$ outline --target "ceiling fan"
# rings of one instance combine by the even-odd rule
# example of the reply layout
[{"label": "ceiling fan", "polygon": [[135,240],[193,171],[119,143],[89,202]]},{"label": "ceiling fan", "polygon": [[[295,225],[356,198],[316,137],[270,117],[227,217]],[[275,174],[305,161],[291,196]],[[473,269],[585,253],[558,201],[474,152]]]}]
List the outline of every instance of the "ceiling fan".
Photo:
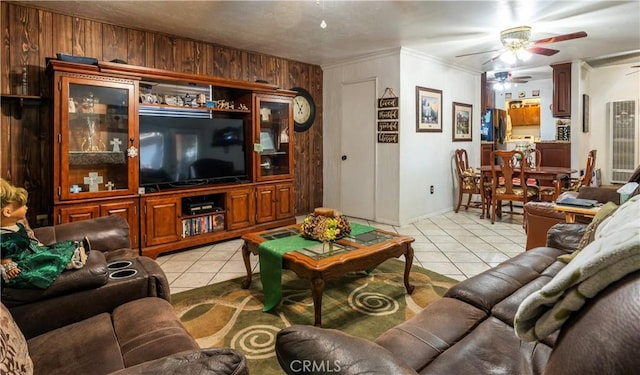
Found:
[{"label": "ceiling fan", "polygon": [[494,83],[494,88],[498,90],[506,89],[510,89],[512,82],[513,84],[522,83],[527,83],[531,76],[513,76],[511,72],[504,71],[494,73],[494,79],[489,79],[486,81]]},{"label": "ceiling fan", "polygon": [[547,56],[551,56],[559,52],[559,50],[541,47],[548,44],[586,37],[587,33],[582,31],[546,38],[535,41],[530,41],[531,31],[531,26],[519,26],[501,31],[500,38],[503,48],[460,55],[455,57],[462,57],[500,51],[500,53],[489,60],[483,63],[483,65],[494,61],[499,58],[503,58],[507,63],[514,63],[518,59],[526,61],[533,54],[537,54]]}]

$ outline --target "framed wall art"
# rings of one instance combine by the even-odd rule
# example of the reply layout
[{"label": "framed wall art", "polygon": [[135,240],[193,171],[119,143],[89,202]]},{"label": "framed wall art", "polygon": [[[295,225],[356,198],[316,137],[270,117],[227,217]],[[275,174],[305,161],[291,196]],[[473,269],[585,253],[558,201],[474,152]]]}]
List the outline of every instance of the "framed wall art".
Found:
[{"label": "framed wall art", "polygon": [[453,102],[452,109],[453,107],[452,120],[453,125],[452,130],[452,141],[472,141],[472,105],[468,104]]},{"label": "framed wall art", "polygon": [[442,132],[442,91],[440,90],[432,89],[416,86],[416,107],[417,111],[416,118],[416,132]]}]

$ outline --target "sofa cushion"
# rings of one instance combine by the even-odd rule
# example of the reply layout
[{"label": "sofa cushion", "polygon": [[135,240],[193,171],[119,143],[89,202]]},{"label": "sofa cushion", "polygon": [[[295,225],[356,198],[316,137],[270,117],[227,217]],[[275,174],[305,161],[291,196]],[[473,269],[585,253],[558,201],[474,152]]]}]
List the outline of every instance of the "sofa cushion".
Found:
[{"label": "sofa cushion", "polygon": [[113,326],[121,348],[122,357],[126,368],[137,364],[187,350],[198,349],[198,345],[177,318],[173,308],[170,303],[163,299],[154,297],[149,297],[136,300],[117,307],[112,313]]},{"label": "sofa cushion", "polygon": [[476,326],[487,317],[487,313],[462,301],[445,297],[429,305],[412,318],[390,329],[377,338],[375,342],[406,362],[409,366],[417,370],[424,367],[457,342],[473,331]]},{"label": "sofa cushion", "polygon": [[119,345],[115,335],[109,314],[104,313],[81,321],[77,322],[43,334],[27,341],[29,349],[34,365],[34,373],[52,375],[58,374],[62,375],[73,374],[106,374],[124,368]]},{"label": "sofa cushion", "polygon": [[0,304],[0,373],[5,374],[24,374],[28,375],[33,373],[33,364],[29,354],[27,343],[22,333],[12,317],[8,309],[2,304]]},{"label": "sofa cushion", "polygon": [[543,343],[535,342],[521,342],[516,336],[511,326],[495,318],[491,317],[484,321],[469,334],[435,359],[422,373],[435,374],[542,374],[548,358],[551,352],[551,348]]},{"label": "sofa cushion", "polygon": [[182,352],[166,357],[142,363],[133,367],[129,367],[109,375],[150,374],[193,375],[221,375],[225,374],[236,375],[249,375],[245,356],[236,350],[224,348],[212,348]]}]

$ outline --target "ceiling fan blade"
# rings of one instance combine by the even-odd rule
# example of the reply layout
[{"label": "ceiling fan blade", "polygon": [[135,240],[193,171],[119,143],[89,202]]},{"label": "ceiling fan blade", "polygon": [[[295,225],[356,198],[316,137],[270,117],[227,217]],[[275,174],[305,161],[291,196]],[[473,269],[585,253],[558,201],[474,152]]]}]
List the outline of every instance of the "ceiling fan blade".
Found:
[{"label": "ceiling fan blade", "polygon": [[640,72],[640,70],[639,70],[625,74],[625,76],[626,76]]},{"label": "ceiling fan blade", "polygon": [[513,79],[509,80],[510,82],[515,83],[527,83],[528,81],[529,80],[517,79]]},{"label": "ceiling fan blade", "polygon": [[583,31],[579,31],[581,32],[576,32],[557,36],[538,40],[533,42],[533,46],[538,46],[553,43],[561,42],[563,41],[587,37],[587,33]]},{"label": "ceiling fan blade", "polygon": [[476,55],[483,54],[487,53],[492,52],[500,51],[502,49],[496,49],[492,50],[490,50],[479,52],[477,52],[466,54],[454,56],[457,58],[458,57],[463,57]]},{"label": "ceiling fan blade", "polygon": [[516,77],[511,77],[512,80],[523,80],[530,79],[533,77],[529,76],[514,76]]},{"label": "ceiling fan blade", "polygon": [[503,54],[499,54],[493,57],[493,58],[482,63],[482,65],[484,65],[492,62],[498,59]]},{"label": "ceiling fan blade", "polygon": [[559,50],[549,49],[547,48],[537,47],[533,47],[527,48],[527,51],[531,53],[548,56],[551,56],[559,52]]}]

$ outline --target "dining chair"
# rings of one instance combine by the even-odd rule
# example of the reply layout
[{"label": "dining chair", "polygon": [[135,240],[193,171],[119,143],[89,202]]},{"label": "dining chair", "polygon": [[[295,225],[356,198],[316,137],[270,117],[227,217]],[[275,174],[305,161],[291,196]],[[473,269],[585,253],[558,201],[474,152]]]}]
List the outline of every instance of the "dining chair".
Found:
[{"label": "dining chair", "polygon": [[[484,218],[486,211],[488,217],[488,202],[486,202],[485,194],[485,190],[483,187],[483,176],[473,168],[469,166],[468,155],[466,149],[457,149],[455,152],[455,163],[458,182],[458,199],[455,211],[457,214],[461,206],[464,193],[468,195],[467,202],[465,206],[466,211],[469,207],[476,208],[480,208],[482,211],[480,218]],[[480,202],[472,203],[472,195],[480,195]]]},{"label": "dining chair", "polygon": [[[502,206],[502,201],[508,201],[511,203],[515,201],[525,203],[532,200],[536,200],[538,195],[538,189],[527,185],[526,175],[525,170],[527,165],[517,165],[517,160],[525,161],[524,152],[515,150],[507,151],[496,150],[491,153],[490,163],[492,175],[491,182],[492,186],[491,193],[491,223],[495,223],[495,218]],[[511,204],[509,213],[514,214],[523,214],[523,212],[514,212]],[[514,183],[514,178],[525,182],[518,185]],[[500,184],[501,178],[504,183]]]},{"label": "dining chair", "polygon": [[567,191],[578,191],[583,186],[589,186],[591,183],[592,175],[595,168],[597,150],[590,150],[588,154],[586,166],[584,171],[584,175],[580,176],[581,177],[571,179],[566,187],[561,187],[559,191],[555,187],[547,186],[540,188],[540,200],[545,201],[555,201],[560,193]]}]

